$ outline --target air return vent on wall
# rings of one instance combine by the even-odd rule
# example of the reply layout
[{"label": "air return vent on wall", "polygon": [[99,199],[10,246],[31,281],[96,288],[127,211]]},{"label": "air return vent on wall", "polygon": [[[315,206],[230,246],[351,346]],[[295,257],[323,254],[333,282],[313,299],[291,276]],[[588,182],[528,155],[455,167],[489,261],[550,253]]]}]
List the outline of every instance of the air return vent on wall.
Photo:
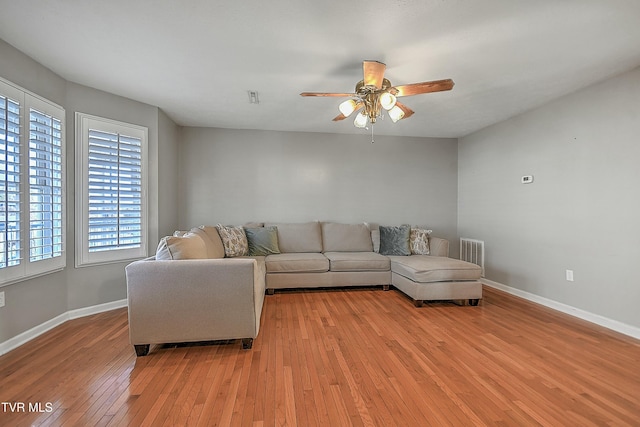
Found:
[{"label": "air return vent on wall", "polygon": [[470,262],[480,266],[482,269],[482,278],[485,274],[484,263],[484,241],[474,239],[464,238],[460,238],[460,259],[464,261]]}]

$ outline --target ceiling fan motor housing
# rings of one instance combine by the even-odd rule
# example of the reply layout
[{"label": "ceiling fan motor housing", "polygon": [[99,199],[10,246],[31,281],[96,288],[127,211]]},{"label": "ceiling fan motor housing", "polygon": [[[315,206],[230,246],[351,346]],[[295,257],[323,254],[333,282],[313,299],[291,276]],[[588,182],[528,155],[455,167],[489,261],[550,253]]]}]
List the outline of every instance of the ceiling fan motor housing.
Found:
[{"label": "ceiling fan motor housing", "polygon": [[391,83],[388,79],[384,78],[380,88],[379,88],[374,85],[365,85],[364,80],[359,81],[356,85],[355,92],[365,105],[365,111],[371,123],[375,123],[377,118],[381,115],[381,110],[380,97],[384,92],[394,93],[388,89],[392,89]]}]

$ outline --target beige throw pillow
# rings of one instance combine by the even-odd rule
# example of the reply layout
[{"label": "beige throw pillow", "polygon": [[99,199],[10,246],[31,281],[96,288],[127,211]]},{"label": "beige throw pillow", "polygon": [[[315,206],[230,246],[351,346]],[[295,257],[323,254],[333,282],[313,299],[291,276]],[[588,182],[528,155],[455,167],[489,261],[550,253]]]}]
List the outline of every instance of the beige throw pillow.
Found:
[{"label": "beige throw pillow", "polygon": [[201,237],[193,233],[187,233],[180,237],[176,236],[167,236],[162,238],[159,243],[156,253],[156,260],[173,260],[196,259],[203,259],[207,258],[207,252],[205,244]]},{"label": "beige throw pillow", "polygon": [[225,252],[223,244],[218,231],[216,227],[212,226],[203,226],[196,227],[191,230],[192,233],[197,234],[202,238],[205,243],[207,251],[207,257],[213,259],[219,259],[225,257]]}]

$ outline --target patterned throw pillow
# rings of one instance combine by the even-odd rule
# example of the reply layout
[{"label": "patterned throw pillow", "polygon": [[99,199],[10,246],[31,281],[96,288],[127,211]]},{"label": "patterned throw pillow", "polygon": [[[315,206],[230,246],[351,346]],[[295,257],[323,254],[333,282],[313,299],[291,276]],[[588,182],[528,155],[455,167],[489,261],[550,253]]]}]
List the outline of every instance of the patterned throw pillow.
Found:
[{"label": "patterned throw pillow", "polygon": [[216,227],[222,240],[226,257],[231,257],[246,256],[248,253],[248,241],[244,230],[242,226],[225,226],[221,224],[217,224]]},{"label": "patterned throw pillow", "polygon": [[419,228],[412,228],[410,234],[410,244],[411,254],[416,255],[430,255],[429,236],[432,230],[428,230]]},{"label": "patterned throw pillow", "polygon": [[407,256],[411,255],[409,240],[410,240],[410,225],[403,225],[401,226],[379,226],[380,234],[380,254],[385,255],[392,255]]}]

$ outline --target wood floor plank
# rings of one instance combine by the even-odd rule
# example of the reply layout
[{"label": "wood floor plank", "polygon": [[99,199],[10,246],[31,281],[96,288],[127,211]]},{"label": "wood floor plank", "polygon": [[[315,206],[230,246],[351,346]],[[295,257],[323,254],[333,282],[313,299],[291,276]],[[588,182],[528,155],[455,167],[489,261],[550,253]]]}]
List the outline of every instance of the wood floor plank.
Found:
[{"label": "wood floor plank", "polygon": [[0,408],[0,425],[84,426],[89,425],[127,426],[198,425],[264,426],[287,425],[313,426],[502,425],[506,426],[539,425],[561,426],[640,425],[640,341],[490,288],[478,308],[433,301],[418,309],[401,292],[361,289],[283,291],[265,298],[260,333],[250,351],[242,350],[239,341],[152,346],[149,356],[137,358],[128,340],[127,310],[120,309],[67,322],[0,358],[0,401],[31,404],[32,411],[15,411]]}]

